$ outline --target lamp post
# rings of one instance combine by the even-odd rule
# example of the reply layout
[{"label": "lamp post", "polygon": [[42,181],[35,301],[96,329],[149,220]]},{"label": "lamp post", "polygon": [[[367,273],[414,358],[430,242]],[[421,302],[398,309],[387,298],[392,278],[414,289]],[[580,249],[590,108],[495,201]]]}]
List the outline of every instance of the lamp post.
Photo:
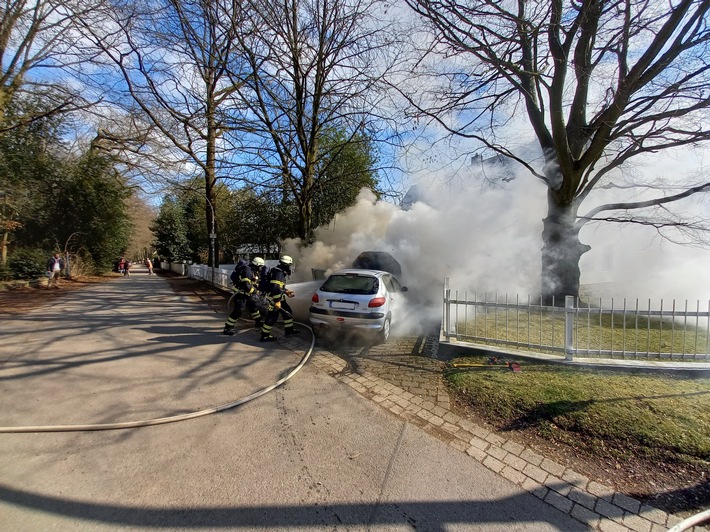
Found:
[{"label": "lamp post", "polygon": [[209,198],[205,194],[205,198],[211,210],[211,229],[209,234],[211,254],[211,261],[212,265],[211,274],[211,283],[213,290],[215,286],[215,278],[216,256],[215,243],[217,235],[215,229],[215,219],[216,217],[214,208]]},{"label": "lamp post", "polygon": [[211,282],[212,287],[214,290],[215,284],[216,251],[215,247],[217,235],[215,226],[216,220],[216,212],[212,203],[206,193],[202,191],[176,183],[173,185],[185,190],[201,194],[204,198],[211,211],[211,225],[209,234],[211,253],[210,252],[212,265]]}]

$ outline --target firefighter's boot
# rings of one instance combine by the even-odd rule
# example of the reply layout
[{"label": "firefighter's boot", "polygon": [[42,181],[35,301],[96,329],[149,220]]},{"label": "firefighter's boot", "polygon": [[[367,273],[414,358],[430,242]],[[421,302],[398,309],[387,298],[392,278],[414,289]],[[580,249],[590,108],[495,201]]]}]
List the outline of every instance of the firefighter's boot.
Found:
[{"label": "firefighter's boot", "polygon": [[223,335],[232,336],[235,334],[235,331],[233,326],[225,325],[223,330],[222,333]]}]

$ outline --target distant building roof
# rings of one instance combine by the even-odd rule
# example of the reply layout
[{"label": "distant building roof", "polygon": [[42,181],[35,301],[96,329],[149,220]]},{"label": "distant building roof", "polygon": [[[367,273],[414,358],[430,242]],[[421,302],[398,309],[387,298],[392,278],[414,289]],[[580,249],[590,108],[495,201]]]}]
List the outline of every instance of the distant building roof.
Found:
[{"label": "distant building roof", "polygon": [[[488,158],[484,159],[479,153],[471,157],[470,165],[475,175],[484,175],[486,179],[493,183],[500,181],[507,182],[513,181],[516,177],[514,169],[515,161],[508,157],[498,154]],[[410,210],[415,202],[424,201],[425,197],[419,186],[415,184],[410,187],[403,197],[400,203],[400,208],[406,211]]]},{"label": "distant building roof", "polygon": [[417,185],[412,185],[406,193],[401,201],[400,205],[401,209],[407,211],[411,209],[414,203],[421,200],[421,196],[419,188]]}]

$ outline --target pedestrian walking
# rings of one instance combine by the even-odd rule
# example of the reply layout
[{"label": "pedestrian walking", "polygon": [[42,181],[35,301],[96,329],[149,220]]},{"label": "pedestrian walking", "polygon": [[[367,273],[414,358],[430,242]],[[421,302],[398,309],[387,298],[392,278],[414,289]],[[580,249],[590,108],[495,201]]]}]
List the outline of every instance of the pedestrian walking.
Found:
[{"label": "pedestrian walking", "polygon": [[47,286],[48,289],[53,286],[55,288],[59,289],[59,278],[64,267],[64,262],[58,253],[54,253],[52,257],[48,260],[47,265],[47,275],[48,279]]},{"label": "pedestrian walking", "polygon": [[231,336],[235,334],[234,327],[246,306],[255,322],[255,327],[262,328],[261,314],[256,302],[256,292],[258,277],[254,272],[265,265],[264,259],[256,257],[248,264],[242,259],[239,260],[230,278],[233,283],[233,290],[235,291],[234,302],[234,308],[226,320],[222,334]]},{"label": "pedestrian walking", "polygon": [[272,333],[273,326],[277,321],[280,315],[283,319],[284,327],[286,336],[300,333],[294,326],[293,311],[286,301],[286,297],[294,297],[294,293],[286,288],[285,284],[287,276],[290,276],[293,263],[293,259],[287,255],[283,255],[279,260],[278,265],[272,268],[269,273],[269,290],[266,297],[268,305],[268,310],[261,331],[261,336],[260,341],[264,342],[275,341],[276,337]]},{"label": "pedestrian walking", "polygon": [[153,265],[151,260],[149,259],[151,258],[146,258],[146,259],[145,263],[148,270],[148,274],[151,275],[153,275]]},{"label": "pedestrian walking", "polygon": [[131,261],[127,259],[125,260],[124,269],[124,276],[130,277],[130,275]]}]

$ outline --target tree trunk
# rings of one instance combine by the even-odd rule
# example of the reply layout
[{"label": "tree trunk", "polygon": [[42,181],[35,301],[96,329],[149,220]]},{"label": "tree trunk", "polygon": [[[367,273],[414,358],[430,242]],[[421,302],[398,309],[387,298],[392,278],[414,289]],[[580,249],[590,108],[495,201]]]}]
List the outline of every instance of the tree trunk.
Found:
[{"label": "tree trunk", "polygon": [[299,236],[303,242],[312,243],[314,230],[313,223],[313,204],[312,200],[313,194],[315,161],[317,157],[318,146],[316,141],[311,146],[307,156],[307,163],[303,173],[303,181],[300,193],[300,200],[298,201],[299,211]]},{"label": "tree trunk", "polygon": [[575,226],[577,210],[576,205],[560,205],[554,190],[548,190],[548,215],[543,221],[543,228],[542,237],[543,241],[542,254],[541,293],[544,305],[564,306],[564,297],[568,295],[579,296],[580,273],[579,262],[582,255],[591,249],[588,245],[581,243],[579,239],[579,228]]},{"label": "tree trunk", "polygon": [[206,224],[208,236],[208,266],[212,267],[216,267],[219,263],[218,248],[216,234],[216,214],[214,208],[215,203],[214,184],[214,178],[209,176],[210,172],[208,170],[206,179],[205,196],[207,200],[206,209]]},{"label": "tree trunk", "polygon": [[0,246],[1,249],[0,264],[4,266],[7,262],[7,250],[9,239],[9,235],[7,231],[3,232],[2,242]]},{"label": "tree trunk", "polygon": [[303,242],[311,242],[313,235],[313,229],[312,224],[313,220],[312,207],[312,203],[310,199],[304,199],[298,204],[299,208],[299,236]]},{"label": "tree trunk", "polygon": [[216,221],[216,197],[214,188],[216,183],[216,150],[217,132],[213,98],[208,98],[206,109],[207,131],[205,171],[205,196],[207,200],[206,211],[206,226],[208,235],[208,266],[215,268],[219,265],[219,247],[217,238]]}]

